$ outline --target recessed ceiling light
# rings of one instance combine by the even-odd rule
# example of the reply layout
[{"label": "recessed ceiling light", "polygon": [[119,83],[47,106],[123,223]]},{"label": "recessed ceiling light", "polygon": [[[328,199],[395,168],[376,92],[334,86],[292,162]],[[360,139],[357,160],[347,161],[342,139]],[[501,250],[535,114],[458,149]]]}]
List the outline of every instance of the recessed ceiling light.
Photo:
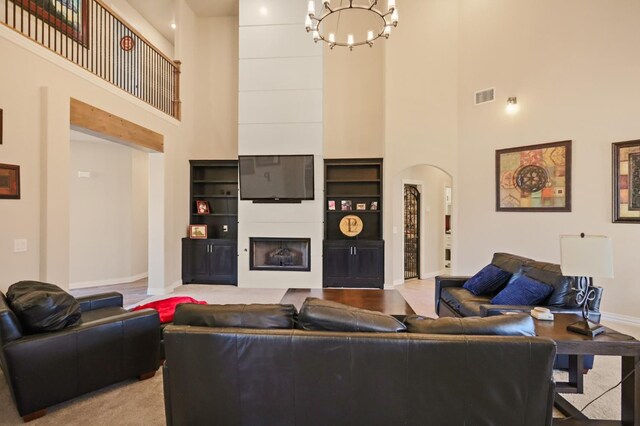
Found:
[{"label": "recessed ceiling light", "polygon": [[171,28],[175,30],[176,28],[176,24],[175,23],[171,23]]}]

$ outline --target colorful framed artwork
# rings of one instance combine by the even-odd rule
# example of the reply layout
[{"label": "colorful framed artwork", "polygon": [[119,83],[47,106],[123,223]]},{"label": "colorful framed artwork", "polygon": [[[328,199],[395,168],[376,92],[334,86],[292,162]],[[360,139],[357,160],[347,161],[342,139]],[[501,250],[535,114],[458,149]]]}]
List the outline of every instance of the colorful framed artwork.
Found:
[{"label": "colorful framed artwork", "polygon": [[613,193],[613,223],[640,223],[640,140],[621,142],[612,144],[613,182],[612,195]]},{"label": "colorful framed artwork", "polygon": [[20,165],[0,164],[0,199],[20,199]]},{"label": "colorful framed artwork", "polygon": [[189,225],[189,238],[192,239],[207,239],[207,225],[198,224],[194,225],[193,224]]},{"label": "colorful framed artwork", "polygon": [[209,204],[207,201],[201,200],[197,200],[196,202],[197,210],[197,214],[210,214],[210,209]]},{"label": "colorful framed artwork", "polygon": [[67,36],[86,47],[89,47],[89,30],[88,26],[89,22],[88,13],[89,9],[88,0],[26,0],[21,2],[21,7],[42,20],[56,30]]},{"label": "colorful framed artwork", "polygon": [[571,141],[556,142],[498,150],[496,150],[496,211],[525,212],[571,212]]},{"label": "colorful framed artwork", "polygon": [[328,200],[328,210],[336,210],[336,205],[335,200]]},{"label": "colorful framed artwork", "polygon": [[352,204],[351,200],[342,200],[341,203],[341,210],[344,211],[348,211],[352,210]]}]

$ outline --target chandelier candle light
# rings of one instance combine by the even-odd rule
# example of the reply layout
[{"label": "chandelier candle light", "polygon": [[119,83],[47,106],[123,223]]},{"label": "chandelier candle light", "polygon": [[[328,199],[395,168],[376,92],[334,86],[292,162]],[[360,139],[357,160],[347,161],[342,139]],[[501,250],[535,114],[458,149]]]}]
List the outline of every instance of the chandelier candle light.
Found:
[{"label": "chandelier candle light", "polygon": [[[308,13],[305,18],[305,27],[307,32],[311,32],[314,42],[322,41],[328,44],[331,49],[335,46],[348,47],[351,51],[355,46],[368,45],[372,47],[375,40],[381,37],[390,38],[391,28],[398,25],[398,11],[395,5],[396,0],[387,0],[387,9],[383,11],[377,9],[378,0],[333,0],[333,3],[341,3],[333,6],[331,0],[322,0],[323,8],[321,15],[316,15],[315,0],[309,0],[308,5]],[[329,32],[326,24],[331,19],[336,19],[336,28],[340,21],[340,17],[343,12],[348,13],[356,12],[367,13],[367,18],[376,24],[374,29],[369,28],[364,34],[355,34],[350,31],[345,40],[336,39],[336,32]]]}]

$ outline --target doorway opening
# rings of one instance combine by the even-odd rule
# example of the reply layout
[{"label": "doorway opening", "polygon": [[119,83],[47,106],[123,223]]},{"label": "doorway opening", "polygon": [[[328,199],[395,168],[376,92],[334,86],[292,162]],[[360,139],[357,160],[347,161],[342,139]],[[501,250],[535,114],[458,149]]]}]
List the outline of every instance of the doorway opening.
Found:
[{"label": "doorway opening", "polygon": [[404,184],[404,280],[420,277],[420,193],[416,185]]}]

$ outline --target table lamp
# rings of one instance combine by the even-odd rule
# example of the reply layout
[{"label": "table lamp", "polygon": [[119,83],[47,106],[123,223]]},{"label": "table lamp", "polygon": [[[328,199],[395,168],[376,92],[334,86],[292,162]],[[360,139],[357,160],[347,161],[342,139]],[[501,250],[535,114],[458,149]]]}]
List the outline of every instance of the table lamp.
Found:
[{"label": "table lamp", "polygon": [[603,332],[604,326],[590,321],[588,317],[589,311],[589,302],[595,298],[595,290],[593,286],[593,277],[604,278],[613,278],[612,242],[608,236],[587,236],[582,232],[580,235],[564,235],[560,236],[561,260],[561,268],[563,275],[576,277],[576,302],[582,309],[583,320],[566,326],[568,330],[593,337]]}]

